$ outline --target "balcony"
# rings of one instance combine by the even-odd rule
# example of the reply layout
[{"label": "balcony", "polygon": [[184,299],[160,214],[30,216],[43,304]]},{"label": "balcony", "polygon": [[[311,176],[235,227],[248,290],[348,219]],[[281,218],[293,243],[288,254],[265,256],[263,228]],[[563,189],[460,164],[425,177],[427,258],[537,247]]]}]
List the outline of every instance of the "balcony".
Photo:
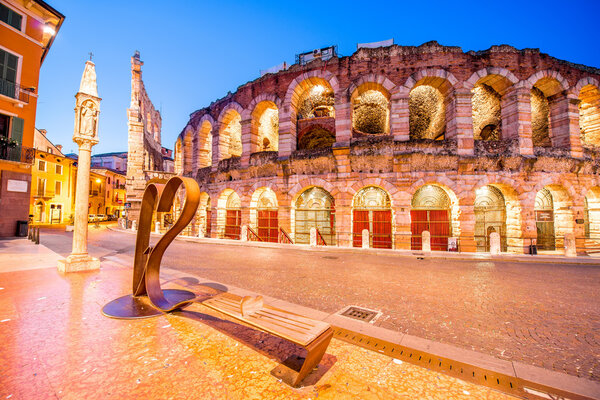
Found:
[{"label": "balcony", "polygon": [[30,88],[24,88],[18,84],[2,79],[0,79],[0,95],[5,96],[18,102],[28,104],[29,102],[30,93],[34,90]]},{"label": "balcony", "polygon": [[5,160],[24,163],[32,165],[34,161],[35,155],[35,149],[28,147],[18,145],[14,147],[10,147],[10,146],[4,143],[0,143],[0,159]]},{"label": "balcony", "polygon": [[48,199],[52,199],[55,195],[56,194],[52,191],[48,190],[40,190],[38,187],[38,189],[33,196],[35,198],[40,198],[48,200]]}]

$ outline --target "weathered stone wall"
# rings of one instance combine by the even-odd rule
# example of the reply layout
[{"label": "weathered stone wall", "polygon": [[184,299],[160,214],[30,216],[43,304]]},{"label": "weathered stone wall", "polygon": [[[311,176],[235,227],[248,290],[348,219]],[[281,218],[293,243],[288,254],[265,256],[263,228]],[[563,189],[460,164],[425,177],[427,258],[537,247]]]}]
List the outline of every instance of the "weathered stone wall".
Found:
[{"label": "weathered stone wall", "polygon": [[[584,226],[574,221],[583,218],[585,197],[600,188],[598,150],[599,143],[585,141],[585,152],[582,143],[582,133],[591,132],[596,135],[599,114],[596,94],[600,70],[555,59],[534,49],[518,50],[509,46],[495,46],[485,51],[464,53],[459,47],[447,47],[431,42],[418,47],[397,46],[375,49],[361,49],[349,57],[331,59],[327,63],[317,60],[305,66],[295,65],[284,71],[267,75],[239,87],[237,91],[194,113],[176,143],[176,172],[196,177],[211,200],[213,210],[212,233],[218,236],[217,200],[226,189],[240,195],[243,223],[248,223],[250,199],[258,188],[271,188],[277,197],[280,225],[293,235],[294,201],[306,187],[321,186],[335,198],[335,223],[340,245],[351,245],[353,196],[365,186],[374,185],[386,189],[392,200],[394,248],[410,248],[410,213],[412,196],[424,184],[433,184],[443,188],[451,199],[452,235],[460,237],[461,250],[473,251],[475,226],[474,205],[477,189],[490,184],[501,190],[506,202],[508,250],[518,252],[537,234],[534,208],[536,193],[543,188],[550,190],[555,201],[556,236],[572,231],[579,238],[584,236]],[[358,94],[366,86],[389,97],[390,114],[387,134],[370,135],[353,129]],[[277,153],[257,153],[253,112],[259,102],[268,100],[278,108],[279,145]],[[430,121],[425,124],[432,134],[416,139],[411,127],[425,123],[411,114],[410,99],[413,88],[433,88],[439,95],[435,103],[434,129]],[[243,151],[240,157],[220,159],[218,146],[222,117],[234,109],[241,117]],[[316,85],[333,92],[333,109],[330,116],[315,115],[309,119],[301,119],[311,112],[304,101]],[[336,135],[332,147],[298,150],[299,140],[318,126]],[[199,149],[208,138],[201,126],[209,123],[212,135],[212,169],[194,159],[191,142]],[[547,119],[538,123],[531,107],[539,100],[546,104]],[[482,140],[482,130],[489,125],[497,125],[484,135],[486,140]],[[485,87],[484,94],[477,95],[478,88]],[[580,125],[580,111],[584,117]]]},{"label": "weathered stone wall", "polygon": [[163,171],[163,159],[161,141],[161,128],[162,122],[160,112],[156,110],[149,97],[144,86],[141,68],[143,63],[140,59],[140,55],[137,51],[131,59],[131,69],[132,73],[131,84],[131,100],[130,107],[127,111],[128,119],[128,145],[127,176],[126,180],[127,200],[132,205],[127,214],[129,219],[138,219],[144,189],[148,180],[152,178],[148,172],[153,171]]}]

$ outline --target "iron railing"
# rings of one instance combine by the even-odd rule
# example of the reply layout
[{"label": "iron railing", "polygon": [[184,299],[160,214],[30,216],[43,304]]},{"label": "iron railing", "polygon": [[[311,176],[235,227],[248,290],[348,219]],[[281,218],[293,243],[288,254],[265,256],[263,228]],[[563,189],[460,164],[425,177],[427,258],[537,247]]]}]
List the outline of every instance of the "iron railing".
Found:
[{"label": "iron railing", "polygon": [[25,103],[29,103],[29,97],[32,90],[29,88],[24,88],[18,84],[4,79],[0,79],[0,94],[20,101]]},{"label": "iron railing", "polygon": [[15,147],[10,147],[7,145],[0,145],[0,159],[5,160],[24,163],[30,164],[34,164],[35,154],[35,149],[33,148],[18,145]]},{"label": "iron railing", "polygon": [[317,245],[322,246],[327,246],[327,244],[325,240],[321,234],[318,228],[315,228],[316,232],[316,237]]},{"label": "iron railing", "polygon": [[286,231],[281,227],[279,227],[279,235],[278,239],[279,243],[294,244],[294,243]]},{"label": "iron railing", "polygon": [[261,242],[263,241],[259,235],[249,226],[247,227],[248,241],[256,241]]}]

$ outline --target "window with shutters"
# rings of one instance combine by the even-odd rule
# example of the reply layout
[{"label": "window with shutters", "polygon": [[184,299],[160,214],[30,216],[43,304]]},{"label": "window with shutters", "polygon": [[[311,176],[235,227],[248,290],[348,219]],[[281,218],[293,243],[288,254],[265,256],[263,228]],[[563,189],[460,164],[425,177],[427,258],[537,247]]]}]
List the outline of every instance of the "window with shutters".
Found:
[{"label": "window with shutters", "polygon": [[60,196],[62,192],[62,182],[60,181],[56,181],[55,184],[55,194],[56,196]]},{"label": "window with shutters", "polygon": [[17,98],[17,82],[18,58],[19,57],[0,48],[0,94],[13,98]]},{"label": "window with shutters", "polygon": [[20,31],[22,28],[22,24],[23,16],[3,4],[0,4],[0,21],[1,21],[7,24]]},{"label": "window with shutters", "polygon": [[42,160],[39,160],[38,163],[38,170],[42,172],[45,172],[46,170],[46,162]]},{"label": "window with shutters", "polygon": [[58,165],[58,163],[56,166],[56,170],[55,171],[57,175],[62,175],[63,168],[62,165]]}]

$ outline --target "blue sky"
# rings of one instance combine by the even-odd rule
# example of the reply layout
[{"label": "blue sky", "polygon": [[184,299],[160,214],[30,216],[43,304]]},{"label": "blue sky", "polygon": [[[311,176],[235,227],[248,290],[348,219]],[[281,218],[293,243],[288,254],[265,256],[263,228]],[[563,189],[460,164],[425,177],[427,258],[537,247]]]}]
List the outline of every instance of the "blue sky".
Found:
[{"label": "blue sky", "polygon": [[434,39],[444,45],[460,46],[464,50],[484,50],[495,44],[508,44],[518,48],[533,47],[560,59],[600,68],[600,45],[598,21],[600,0],[580,1],[529,1],[475,2],[425,1],[421,2],[341,1],[277,1],[246,2],[231,0],[226,2],[194,1],[136,1],[46,0],[67,18],[41,68],[36,127],[47,129],[49,138],[68,152],[77,148],[72,141],[74,100],[89,51],[94,52],[99,93],[102,98],[99,135],[100,143],[94,147],[94,153],[127,150],[127,125],[126,112],[130,99],[130,57],[138,49],[144,62],[143,78],[151,99],[162,114],[162,145],[171,149],[192,112],[207,105],[243,84],[259,77],[259,71],[283,62],[294,63],[294,54],[336,44],[342,56],[352,55],[358,42],[370,42],[394,38],[397,45],[418,45]]}]

